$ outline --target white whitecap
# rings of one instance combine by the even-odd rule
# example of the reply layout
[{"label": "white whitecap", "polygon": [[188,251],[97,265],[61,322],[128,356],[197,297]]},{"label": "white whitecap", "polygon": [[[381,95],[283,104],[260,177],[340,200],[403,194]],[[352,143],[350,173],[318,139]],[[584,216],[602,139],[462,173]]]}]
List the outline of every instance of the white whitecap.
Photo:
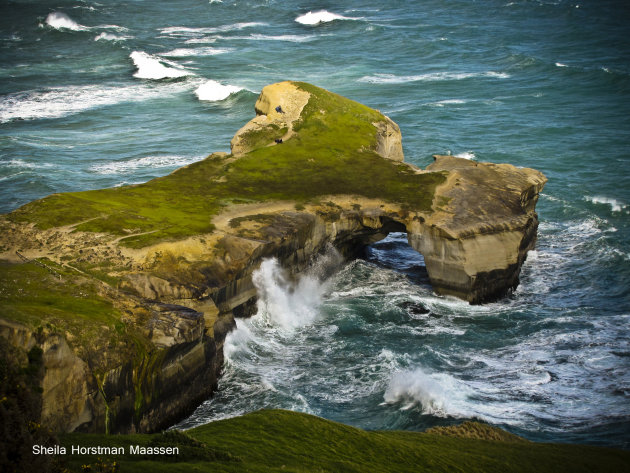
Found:
[{"label": "white whitecap", "polygon": [[596,204],[600,204],[609,205],[613,212],[620,212],[629,206],[617,199],[601,196],[588,196],[583,199],[591,202]]},{"label": "white whitecap", "polygon": [[223,85],[216,81],[213,80],[209,80],[201,85],[195,90],[195,93],[200,100],[205,101],[220,101],[225,99],[230,96],[230,95],[244,89],[241,87],[230,85]]},{"label": "white whitecap", "polygon": [[170,78],[178,78],[193,75],[193,73],[182,68],[168,67],[162,63],[166,61],[161,60],[156,57],[141,51],[133,51],[130,55],[138,71],[134,74],[134,77],[142,79],[151,79],[156,80]]},{"label": "white whitecap", "polygon": [[369,76],[364,76],[357,80],[360,82],[379,84],[396,84],[412,82],[427,81],[436,81],[459,80],[471,78],[498,78],[502,79],[509,78],[510,74],[492,71],[476,72],[454,72],[444,71],[442,72],[428,73],[424,74],[403,76],[399,76],[391,74],[377,74]]},{"label": "white whitecap", "polygon": [[167,52],[161,53],[162,56],[173,57],[180,57],[203,56],[209,56],[223,54],[233,50],[230,48],[223,48],[203,47],[201,48],[178,48]]},{"label": "white whitecap", "polygon": [[94,37],[94,41],[124,41],[132,38],[130,36],[120,35],[116,35],[109,33],[107,33],[103,32]]},{"label": "white whitecap", "polygon": [[175,155],[165,155],[163,156],[150,156],[122,161],[118,161],[99,164],[96,164],[90,167],[90,171],[99,174],[122,174],[144,168],[152,169],[170,167],[179,167],[187,165],[197,161],[202,157],[181,156]]},{"label": "white whitecap", "polygon": [[317,24],[329,22],[337,20],[357,20],[360,18],[345,17],[341,15],[329,12],[325,10],[314,12],[310,11],[307,13],[302,15],[295,18],[295,21],[301,24],[308,25],[317,25]]},{"label": "white whitecap", "polygon": [[447,100],[443,100],[435,102],[429,103],[428,105],[439,107],[443,107],[446,105],[453,105],[466,104],[467,102],[466,100],[458,99],[445,99]]},{"label": "white whitecap", "polygon": [[60,30],[65,29],[75,31],[84,31],[89,30],[89,28],[79,24],[70,18],[67,14],[60,12],[52,12],[48,14],[45,20],[46,24],[53,28]]},{"label": "white whitecap", "polygon": [[318,35],[273,35],[253,34],[247,37],[240,37],[237,39],[244,39],[260,41],[282,41],[299,43],[312,41],[314,39],[318,37]]},{"label": "white whitecap", "polygon": [[205,34],[209,34],[239,30],[252,27],[261,26],[266,26],[268,23],[256,22],[241,22],[236,24],[223,25],[216,27],[184,27],[174,26],[161,29],[159,33],[171,36],[197,36]]},{"label": "white whitecap", "polygon": [[215,37],[201,37],[197,38],[192,38],[184,41],[184,44],[207,44],[217,42],[215,41],[219,38]]},{"label": "white whitecap", "polygon": [[566,64],[558,62],[557,62],[554,64],[558,67],[569,67]]},{"label": "white whitecap", "polygon": [[21,159],[12,159],[2,163],[2,167],[9,167],[23,169],[36,169],[49,168],[56,167],[53,163],[37,163],[27,162]]}]

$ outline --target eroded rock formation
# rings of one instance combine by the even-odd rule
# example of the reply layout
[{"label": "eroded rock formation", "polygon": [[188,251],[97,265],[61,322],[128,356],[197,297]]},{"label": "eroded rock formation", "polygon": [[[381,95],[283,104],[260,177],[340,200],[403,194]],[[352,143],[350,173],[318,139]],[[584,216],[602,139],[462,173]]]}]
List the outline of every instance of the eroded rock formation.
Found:
[{"label": "eroded rock formation", "polygon": [[546,180],[540,172],[504,164],[480,163],[450,156],[438,156],[425,171],[403,162],[401,133],[395,122],[373,110],[307,84],[285,82],[264,88],[256,104],[256,117],[235,134],[231,154],[215,153],[207,159],[140,186],[49,196],[1,218],[2,293],[0,297],[0,334],[26,351],[36,344],[44,349],[45,370],[42,419],[59,431],[153,431],[179,419],[211,394],[222,364],[222,343],[237,317],[251,316],[257,306],[252,274],[266,257],[274,257],[294,274],[308,266],[313,257],[332,245],[348,258],[394,231],[407,233],[410,245],[423,254],[434,291],[478,303],[498,298],[517,286],[520,266],[535,243],[538,221],[534,206]]}]

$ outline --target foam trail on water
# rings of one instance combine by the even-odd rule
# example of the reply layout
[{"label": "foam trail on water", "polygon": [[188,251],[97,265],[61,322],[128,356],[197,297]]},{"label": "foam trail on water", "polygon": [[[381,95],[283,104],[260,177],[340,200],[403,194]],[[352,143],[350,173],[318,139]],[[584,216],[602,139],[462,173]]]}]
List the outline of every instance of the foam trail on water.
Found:
[{"label": "foam trail on water", "polygon": [[316,25],[322,23],[330,22],[336,20],[358,20],[359,18],[344,17],[344,16],[330,12],[325,10],[314,12],[311,11],[296,18],[295,21],[301,24],[308,25]]},{"label": "foam trail on water", "polygon": [[84,26],[77,23],[64,13],[60,12],[52,12],[47,16],[45,21],[47,25],[55,29],[61,30],[62,29],[66,29],[74,31],[85,31],[90,29]]},{"label": "foam trail on water", "polygon": [[90,167],[90,170],[98,174],[117,174],[126,173],[144,168],[148,168],[181,167],[192,163],[201,159],[201,157],[180,156],[174,155],[168,155],[166,156],[149,156],[123,161],[112,162],[101,164],[97,164]]},{"label": "foam trail on water", "polygon": [[216,81],[212,80],[209,80],[198,87],[195,91],[195,93],[200,100],[205,101],[220,101],[225,99],[231,95],[238,92],[244,88],[231,85],[223,85]]},{"label": "foam trail on water", "polygon": [[178,48],[161,54],[162,56],[175,57],[207,56],[210,56],[222,54],[232,51],[232,48],[223,48],[203,47],[201,48]]},{"label": "foam trail on water", "polygon": [[268,23],[254,22],[241,22],[243,23],[238,23],[213,27],[169,27],[161,29],[159,33],[173,36],[191,36],[240,30],[247,28],[259,26],[266,26]]},{"label": "foam trail on water", "polygon": [[492,71],[476,72],[451,72],[446,71],[439,72],[405,76],[399,76],[392,74],[377,74],[369,76],[364,76],[357,80],[360,82],[379,84],[394,84],[423,81],[436,81],[459,80],[471,78],[498,78],[502,79],[509,78],[510,74]]},{"label": "foam trail on water", "polygon": [[178,78],[193,75],[195,75],[191,72],[183,69],[165,66],[158,58],[141,51],[133,51],[130,56],[138,70],[134,75],[134,77],[144,79],[151,79],[156,80],[170,78]]},{"label": "foam trail on water", "polygon": [[123,41],[133,38],[130,36],[120,35],[116,35],[109,33],[105,33],[103,32],[96,36],[95,35],[94,41]]},{"label": "foam trail on water", "polygon": [[72,86],[51,88],[46,90],[41,90],[21,92],[0,97],[0,123],[18,119],[24,120],[58,118],[82,112],[91,109],[126,102],[136,102],[158,97],[162,97],[173,92],[178,92],[181,87],[169,86],[167,91],[164,87],[149,87],[142,85],[123,87],[100,85],[87,85],[85,86]]}]

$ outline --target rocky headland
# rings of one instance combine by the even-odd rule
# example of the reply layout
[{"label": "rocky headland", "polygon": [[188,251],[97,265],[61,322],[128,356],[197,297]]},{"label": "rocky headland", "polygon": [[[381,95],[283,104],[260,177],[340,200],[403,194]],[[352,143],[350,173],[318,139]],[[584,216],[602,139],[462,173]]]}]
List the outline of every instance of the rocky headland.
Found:
[{"label": "rocky headland", "polygon": [[255,105],[256,117],[239,130],[231,142],[232,153],[217,153],[165,176],[139,185],[47,196],[0,218],[0,336],[21,353],[24,365],[35,346],[43,351],[41,422],[58,432],[151,432],[167,426],[188,413],[214,391],[221,368],[223,341],[237,318],[254,314],[257,298],[251,275],[265,258],[274,257],[293,275],[307,267],[313,258],[331,245],[348,258],[392,232],[407,232],[409,244],[423,255],[434,292],[480,303],[502,297],[517,286],[521,266],[535,242],[538,223],[535,206],[546,179],[540,172],[507,164],[484,163],[439,155],[425,171],[404,162],[400,127],[380,112],[306,83],[283,82],[265,87]]}]

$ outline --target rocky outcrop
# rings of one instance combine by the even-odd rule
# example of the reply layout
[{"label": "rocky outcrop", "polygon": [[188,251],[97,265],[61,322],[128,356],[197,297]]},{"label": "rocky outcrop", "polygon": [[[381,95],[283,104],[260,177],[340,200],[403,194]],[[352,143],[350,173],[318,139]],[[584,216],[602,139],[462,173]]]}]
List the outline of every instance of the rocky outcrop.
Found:
[{"label": "rocky outcrop", "polygon": [[516,287],[521,266],[529,250],[535,246],[538,223],[535,206],[546,179],[539,171],[516,167],[506,164],[479,163],[465,159],[436,155],[434,163],[426,169],[433,171],[448,171],[447,181],[438,188],[435,197],[436,212],[425,222],[414,221],[409,228],[409,242],[412,247],[423,254],[433,289],[440,294],[451,295],[476,303],[494,300]]},{"label": "rocky outcrop", "polygon": [[110,432],[155,431],[185,415],[213,391],[222,365],[222,345],[236,318],[255,313],[257,295],[251,276],[265,258],[275,257],[289,272],[299,273],[331,245],[347,258],[359,255],[364,247],[394,232],[406,232],[411,246],[423,254],[434,292],[478,303],[499,298],[517,286],[520,267],[536,240],[537,219],[535,205],[546,178],[538,171],[501,164],[483,163],[441,155],[425,171],[403,162],[401,134],[397,125],[379,112],[307,84],[286,82],[265,87],[255,105],[257,116],[234,135],[231,155],[216,153],[170,175],[139,186],[51,196],[32,203],[0,219],[0,261],[4,288],[0,295],[0,334],[26,351],[36,344],[44,349],[43,417],[54,429]]},{"label": "rocky outcrop", "polygon": [[255,104],[256,117],[251,120],[238,131],[231,141],[231,154],[237,157],[262,146],[272,146],[288,140],[293,134],[293,125],[299,118],[304,107],[308,102],[309,94],[299,89],[292,82],[282,82],[267,86]]}]

